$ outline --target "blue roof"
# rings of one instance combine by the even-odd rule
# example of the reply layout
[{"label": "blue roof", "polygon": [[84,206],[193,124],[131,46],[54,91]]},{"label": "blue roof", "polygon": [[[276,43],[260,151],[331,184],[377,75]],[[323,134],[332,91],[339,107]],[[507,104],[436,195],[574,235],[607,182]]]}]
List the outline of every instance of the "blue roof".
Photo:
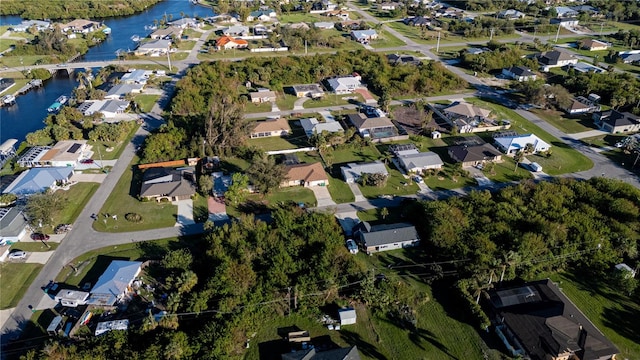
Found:
[{"label": "blue roof", "polygon": [[97,295],[101,295],[109,297],[112,300],[111,303],[115,302],[118,297],[126,291],[128,287],[138,274],[142,263],[137,261],[130,261],[114,260],[100,277],[91,291],[91,296]]},{"label": "blue roof", "polygon": [[28,195],[43,192],[48,189],[58,181],[68,180],[73,173],[73,167],[44,167],[42,168],[34,168],[27,170],[18,176],[4,191],[4,193],[12,193],[16,195]]}]

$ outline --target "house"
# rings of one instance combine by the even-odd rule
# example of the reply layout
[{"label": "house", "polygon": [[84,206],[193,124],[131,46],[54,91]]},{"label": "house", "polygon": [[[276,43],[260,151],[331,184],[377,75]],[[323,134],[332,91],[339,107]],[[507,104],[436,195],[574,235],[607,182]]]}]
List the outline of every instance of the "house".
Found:
[{"label": "house", "polygon": [[288,119],[283,118],[273,119],[257,121],[255,126],[250,135],[251,138],[257,138],[279,136],[285,136],[291,133],[291,129],[287,120]]},{"label": "house", "polygon": [[338,121],[329,121],[321,123],[315,118],[306,118],[299,121],[304,130],[308,138],[312,137],[315,134],[320,134],[326,131],[326,132],[330,133],[343,132],[344,130]]},{"label": "house", "polygon": [[357,89],[362,87],[361,79],[360,75],[356,74],[354,75],[344,76],[331,78],[327,79],[326,82],[329,90],[337,94],[348,94],[352,93]]},{"label": "house", "polygon": [[462,163],[463,168],[477,165],[481,165],[487,162],[499,162],[501,159],[501,153],[496,148],[489,144],[484,144],[480,145],[471,145],[473,146],[459,145],[448,147],[448,153],[453,161]]},{"label": "house", "polygon": [[201,22],[194,18],[186,17],[187,18],[182,18],[168,23],[168,25],[182,29],[191,28],[198,28],[202,27],[203,24]]},{"label": "house", "polygon": [[258,20],[261,21],[272,21],[276,19],[277,15],[275,11],[271,9],[264,9],[266,10],[261,10],[253,11],[247,16],[246,21],[250,22]]},{"label": "house", "polygon": [[104,98],[113,100],[124,99],[127,94],[136,94],[141,93],[144,88],[144,84],[133,84],[119,83],[121,84],[114,85],[107,93]]},{"label": "house", "polygon": [[599,51],[608,49],[609,45],[608,43],[601,41],[593,39],[587,39],[583,40],[578,42],[578,43],[581,49],[583,49],[591,51]]},{"label": "house", "polygon": [[167,54],[170,50],[171,44],[171,40],[160,39],[154,40],[140,44],[136,50],[134,50],[134,56],[141,56],[145,55],[156,56]]},{"label": "house", "polygon": [[474,55],[478,55],[486,52],[489,50],[485,48],[481,48],[471,47],[465,50],[469,54]]},{"label": "house", "polygon": [[354,235],[356,240],[359,244],[368,254],[416,246],[420,244],[420,239],[416,229],[413,225],[406,223],[400,223],[371,226],[366,222],[360,222],[354,229]]},{"label": "house", "polygon": [[288,165],[285,168],[286,173],[285,180],[281,185],[282,187],[299,186],[307,187],[324,186],[328,186],[328,177],[321,163],[319,162],[315,162],[317,163]]},{"label": "house", "polygon": [[11,193],[20,196],[27,196],[32,194],[44,192],[49,189],[55,187],[57,183],[68,184],[73,173],[73,167],[69,166],[64,167],[46,167],[32,168],[24,171],[12,182],[6,187],[3,193]]},{"label": "house", "polygon": [[307,23],[301,22],[297,23],[292,23],[287,26],[291,29],[302,30],[310,30],[310,26]]},{"label": "house", "polygon": [[580,21],[576,18],[555,18],[550,20],[550,24],[553,25],[559,25],[567,29],[571,29],[576,27]]},{"label": "house", "polygon": [[567,68],[569,68],[581,73],[587,73],[591,72],[598,73],[605,73],[608,71],[607,70],[591,64],[583,62],[578,62],[575,64],[567,65]]},{"label": "house", "polygon": [[395,65],[402,64],[418,66],[422,63],[420,59],[412,55],[411,55],[410,55],[389,54],[388,56],[387,54],[387,59],[391,64]]},{"label": "house", "polygon": [[119,115],[123,114],[130,105],[130,101],[120,100],[86,100],[78,106],[78,110],[85,116],[90,116],[96,113],[101,113],[104,119],[113,119],[118,118]]},{"label": "house", "polygon": [[333,22],[315,22],[314,25],[315,28],[322,30],[327,30],[334,29],[335,27],[335,23]]},{"label": "house", "polygon": [[547,71],[553,67],[559,67],[566,66],[571,64],[575,64],[579,61],[574,56],[566,52],[557,50],[553,50],[544,52],[537,55],[538,62],[541,64],[543,71]]},{"label": "house", "polygon": [[407,25],[418,27],[431,27],[433,24],[433,20],[429,18],[422,16],[416,16],[414,17],[406,18],[402,21]]},{"label": "house", "polygon": [[[582,96],[580,96],[573,99],[570,106],[564,109],[568,114],[573,115],[588,113],[592,113],[601,110],[601,107],[595,102]],[[595,95],[594,93],[590,95]]]},{"label": "house", "polygon": [[[350,15],[348,11],[340,10],[332,10],[334,11],[329,11],[324,14],[325,16],[332,17],[336,17],[342,20],[347,23],[349,22]],[[360,21],[358,21],[358,24],[360,24]]]},{"label": "house", "polygon": [[490,315],[497,334],[513,357],[532,359],[613,359],[619,351],[571,301],[562,292],[559,286],[547,279],[527,283],[518,287],[489,291]]},{"label": "house", "polygon": [[461,102],[457,101],[442,110],[442,117],[452,126],[457,127],[460,133],[467,133],[483,131],[491,131],[510,127],[509,122],[504,120],[502,124],[490,118],[491,111],[466,102]]},{"label": "house", "polygon": [[338,310],[339,321],[341,326],[347,325],[356,324],[357,320],[357,316],[356,312],[354,308],[344,308]]},{"label": "house", "polygon": [[222,34],[228,36],[247,36],[251,33],[249,27],[241,25],[233,25],[222,30]]},{"label": "house", "polygon": [[436,153],[432,152],[418,152],[417,149],[415,153],[408,153],[402,154],[397,156],[397,160],[399,164],[403,169],[409,173],[420,173],[427,170],[434,169],[441,169],[444,164],[440,157]]},{"label": "house", "polygon": [[88,157],[90,148],[87,143],[87,140],[64,140],[58,142],[43,155],[39,158],[40,166],[63,167],[75,167],[81,159]]},{"label": "house", "polygon": [[341,172],[345,181],[350,184],[355,183],[360,179],[361,175],[365,173],[374,174],[382,174],[386,176],[389,176],[386,166],[382,162],[378,161],[366,163],[350,163],[345,166],[340,167]]},{"label": "house", "polygon": [[517,10],[513,9],[506,9],[508,10],[503,10],[497,13],[497,17],[501,19],[514,20],[518,19],[522,19],[526,17],[526,14]]},{"label": "house", "polygon": [[316,84],[303,84],[299,85],[292,85],[287,88],[292,94],[299,98],[306,97],[316,98],[320,98],[324,95],[324,91],[320,85]]},{"label": "house", "polygon": [[547,143],[535,135],[533,134],[526,134],[524,135],[506,136],[494,138],[494,141],[498,149],[499,149],[508,155],[514,155],[520,151],[524,151],[528,144],[532,144],[532,151],[529,152],[533,154],[547,151],[550,149],[551,145]]},{"label": "house", "polygon": [[595,124],[602,130],[614,134],[619,133],[640,131],[640,117],[639,117],[628,112],[623,113],[616,110],[609,110],[607,111],[594,113],[592,117]]},{"label": "house", "polygon": [[618,55],[621,59],[623,63],[628,64],[640,64],[640,50],[630,50],[632,51],[628,51],[618,52]]},{"label": "house", "polygon": [[131,287],[136,277],[140,274],[142,267],[142,262],[135,261],[113,260],[99,278],[93,287],[90,291],[90,296],[87,300],[88,304],[108,306],[112,305],[121,300],[131,291]]},{"label": "house", "polygon": [[127,318],[122,320],[117,320],[102,322],[98,323],[94,335],[98,336],[107,332],[115,330],[122,330],[120,331],[128,330],[129,322]]},{"label": "house", "polygon": [[33,20],[26,20],[17,25],[12,25],[8,30],[15,32],[26,32],[34,26],[38,32],[43,31],[48,29],[51,27],[51,23],[49,21]]},{"label": "house", "polygon": [[28,222],[23,212],[23,208],[19,206],[15,206],[11,207],[4,207],[0,208],[0,243],[3,244],[19,242],[25,235],[27,231]]},{"label": "house", "polygon": [[357,113],[355,114],[347,114],[347,119],[358,131],[362,137],[370,137],[375,139],[396,136],[398,133],[397,129],[388,117],[368,117],[362,113]]},{"label": "house", "polygon": [[317,351],[315,347],[310,347],[306,349],[286,353],[281,355],[281,360],[361,360],[357,347],[355,345],[350,347],[327,350]]},{"label": "house", "polygon": [[144,84],[148,81],[149,77],[152,73],[152,71],[139,69],[137,70],[133,70],[128,72],[123,75],[120,79],[120,83],[135,84]]},{"label": "house", "polygon": [[626,273],[625,278],[634,278],[636,275],[636,270],[633,269],[626,264],[625,263],[621,263],[614,266],[617,271],[623,271]]},{"label": "house", "polygon": [[579,12],[569,7],[561,6],[555,8],[556,12],[558,18],[571,18],[579,16]]},{"label": "house", "polygon": [[369,43],[371,40],[375,40],[378,39],[378,35],[376,31],[377,30],[370,29],[368,30],[355,30],[350,33],[351,37],[356,41],[363,44]]},{"label": "house", "polygon": [[249,93],[249,96],[252,103],[258,103],[275,102],[277,98],[277,97],[275,92],[268,89],[260,88],[262,89],[258,89],[258,91]]},{"label": "house", "polygon": [[62,306],[71,307],[75,307],[85,305],[87,304],[87,301],[91,293],[87,292],[67,289],[61,289],[55,296],[55,301],[60,303]]},{"label": "house", "polygon": [[253,28],[252,30],[254,35],[257,36],[263,36],[268,34],[268,33],[272,31],[268,29],[265,25],[261,24],[256,24]]},{"label": "house", "polygon": [[571,6],[570,8],[575,11],[579,13],[584,13],[589,14],[592,16],[597,15],[600,11],[599,9],[589,5],[586,5],[582,4],[584,5]]},{"label": "house", "polygon": [[328,0],[320,0],[322,1],[317,1],[312,4],[311,9],[313,11],[333,11],[337,8],[337,4],[334,3]]},{"label": "house", "polygon": [[248,42],[243,39],[238,39],[225,35],[216,40],[215,46],[216,50],[239,49],[248,48]]},{"label": "house", "polygon": [[384,2],[377,5],[376,5],[379,10],[386,11],[393,11],[397,9],[400,9],[403,5],[402,3],[394,2]]},{"label": "house", "polygon": [[174,201],[190,199],[196,192],[195,179],[195,171],[191,168],[182,168],[156,167],[145,170],[142,176],[142,181],[140,193],[140,197],[149,200],[153,199],[159,201],[166,198],[170,201]]},{"label": "house", "polygon": [[178,39],[181,37],[183,32],[183,28],[178,27],[174,26],[167,27],[158,29],[149,35],[150,38],[156,40],[165,39],[163,40]]},{"label": "house", "polygon": [[363,26],[363,22],[359,20],[344,20],[346,21],[339,22],[337,26],[338,29],[342,31],[359,30],[364,27]]},{"label": "house", "polygon": [[30,148],[16,161],[19,166],[24,168],[29,167],[36,167],[45,166],[47,165],[39,160],[52,148],[49,146],[35,146]]},{"label": "house", "polygon": [[101,23],[94,21],[83,19],[77,19],[65,24],[61,24],[60,27],[63,32],[69,32],[87,34],[94,31],[98,30],[102,25]]},{"label": "house", "polygon": [[537,75],[527,68],[522,66],[510,66],[512,67],[502,69],[502,74],[509,78],[520,82],[524,81],[535,80],[537,79]]}]

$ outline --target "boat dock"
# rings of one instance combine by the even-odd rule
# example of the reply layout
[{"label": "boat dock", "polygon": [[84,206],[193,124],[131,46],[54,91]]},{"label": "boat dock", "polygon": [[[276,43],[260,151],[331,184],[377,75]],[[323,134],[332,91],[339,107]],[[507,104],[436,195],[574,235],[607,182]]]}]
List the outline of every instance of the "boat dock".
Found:
[{"label": "boat dock", "polygon": [[30,82],[26,84],[16,92],[16,95],[22,95],[35,88],[38,88],[43,86],[43,81],[39,79],[35,79],[30,81]]},{"label": "boat dock", "polygon": [[18,140],[16,139],[9,139],[0,145],[0,168],[4,166],[4,164],[16,155],[16,151],[15,146],[18,142]]}]

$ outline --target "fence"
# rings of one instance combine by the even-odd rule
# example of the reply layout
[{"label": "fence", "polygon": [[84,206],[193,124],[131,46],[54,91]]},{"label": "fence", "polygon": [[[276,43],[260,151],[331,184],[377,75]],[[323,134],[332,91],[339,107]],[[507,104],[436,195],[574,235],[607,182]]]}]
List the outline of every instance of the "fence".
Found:
[{"label": "fence", "polygon": [[268,155],[287,154],[299,152],[305,152],[317,150],[317,148],[313,147],[305,147],[307,148],[288,149],[284,150],[268,151],[265,153]]},{"label": "fence", "polygon": [[194,165],[199,161],[199,158],[190,158],[186,159],[161,162],[160,162],[137,165],[139,169],[143,169],[159,167],[171,167],[185,165],[193,166]]},{"label": "fence", "polygon": [[278,52],[287,51],[290,49],[287,47],[282,47],[278,48],[260,48],[250,49],[250,52]]}]

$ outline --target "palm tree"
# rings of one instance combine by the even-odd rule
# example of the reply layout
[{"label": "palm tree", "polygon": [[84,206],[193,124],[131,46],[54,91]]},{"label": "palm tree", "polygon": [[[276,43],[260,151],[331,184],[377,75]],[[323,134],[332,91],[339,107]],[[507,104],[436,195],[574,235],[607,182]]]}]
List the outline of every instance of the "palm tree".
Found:
[{"label": "palm tree", "polygon": [[514,156],[515,165],[514,172],[516,172],[519,164],[524,159],[525,153],[525,152],[521,150],[522,151],[517,151],[515,155]]},{"label": "palm tree", "polygon": [[385,207],[384,207],[380,210],[380,214],[384,220],[385,218],[386,220],[386,218],[389,214],[389,210]]},{"label": "palm tree", "polygon": [[90,78],[90,74],[84,71],[80,71],[76,73],[76,79],[78,80],[79,84],[79,88],[83,88],[86,86],[90,89],[92,88],[92,84]]},{"label": "palm tree", "polygon": [[510,251],[504,255],[502,265],[502,270],[500,278],[500,283],[503,281],[505,273],[507,266],[513,266],[520,260],[518,252]]}]

